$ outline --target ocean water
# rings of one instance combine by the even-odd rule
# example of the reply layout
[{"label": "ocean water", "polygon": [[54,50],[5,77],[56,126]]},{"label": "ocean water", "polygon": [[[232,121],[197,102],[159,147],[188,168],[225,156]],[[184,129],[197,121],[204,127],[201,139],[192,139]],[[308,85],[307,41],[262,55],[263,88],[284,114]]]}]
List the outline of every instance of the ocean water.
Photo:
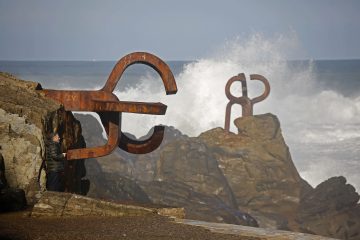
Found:
[{"label": "ocean water", "polygon": [[[115,90],[116,95],[122,100],[163,102],[169,106],[165,116],[130,114],[123,114],[122,129],[139,137],[146,134],[151,127],[157,124],[173,125],[189,136],[195,136],[211,128],[224,126],[225,108],[228,101],[224,93],[224,87],[229,78],[244,71],[248,79],[250,74],[261,74],[269,80],[271,87],[270,95],[266,100],[254,105],[254,115],[270,112],[277,115],[281,123],[282,131],[291,153],[294,162],[302,177],[314,186],[331,177],[342,175],[346,177],[349,183],[360,189],[360,60],[320,60],[286,61],[286,54],[282,41],[273,41],[256,36],[244,42],[237,40],[227,43],[218,51],[210,56],[192,61],[167,61],[175,76],[178,87],[178,94],[166,96],[161,80],[154,70],[144,65],[133,65],[126,70]],[[104,84],[116,61],[0,61],[0,71],[9,72],[23,79],[40,82],[44,88],[65,89],[100,89]],[[248,81],[248,93],[251,98],[260,95],[264,89],[259,81]],[[241,116],[241,106],[233,106],[232,120]],[[240,84],[232,84],[231,93],[240,96]],[[231,123],[231,131],[237,131]]]}]

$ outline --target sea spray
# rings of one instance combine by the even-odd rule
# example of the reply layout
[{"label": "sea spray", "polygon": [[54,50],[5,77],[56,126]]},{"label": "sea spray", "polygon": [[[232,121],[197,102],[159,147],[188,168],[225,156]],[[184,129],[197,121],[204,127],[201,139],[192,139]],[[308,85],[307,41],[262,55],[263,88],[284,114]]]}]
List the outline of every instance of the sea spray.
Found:
[{"label": "sea spray", "polygon": [[[236,39],[232,42],[228,41],[223,48],[211,57],[200,59],[185,65],[183,71],[176,76],[179,92],[173,96],[166,96],[159,77],[155,79],[144,76],[141,82],[135,87],[128,88],[126,92],[122,90],[115,92],[120,99],[144,101],[161,101],[169,106],[165,117],[150,118],[167,125],[173,125],[188,135],[195,136],[208,129],[224,125],[225,107],[228,101],[225,95],[224,90],[227,80],[238,73],[244,72],[249,80],[249,75],[255,73],[263,75],[270,81],[271,91],[269,98],[262,102],[254,105],[254,114],[270,112],[281,115],[285,115],[292,109],[284,109],[284,106],[299,105],[289,102],[308,94],[314,94],[315,79],[313,71],[312,62],[307,62],[305,67],[290,67],[283,49],[284,42],[292,42],[293,38],[287,39],[283,36],[273,39],[265,39],[262,35],[257,34],[245,40]],[[149,118],[144,117],[133,115],[123,119],[123,126],[138,135],[144,134],[138,126],[134,124],[135,118],[144,119],[142,126],[152,126],[155,122],[149,122]],[[249,97],[261,95],[264,87],[259,81],[248,81]],[[241,108],[237,108],[232,114],[232,120],[241,115]],[[240,85],[231,88],[233,95],[240,95]],[[155,84],[159,85],[157,89],[151,86]],[[235,131],[233,125],[231,130]],[[289,113],[289,117],[294,115]]]},{"label": "sea spray", "polygon": [[[343,175],[359,190],[360,186],[360,148],[359,144],[360,134],[360,80],[360,60],[325,61],[321,60],[288,61],[296,52],[303,51],[295,33],[288,33],[270,38],[258,34],[245,38],[239,37],[228,41],[211,55],[192,62],[168,62],[175,75],[179,90],[177,94],[166,96],[162,82],[156,72],[149,67],[139,64],[130,66],[121,78],[115,91],[121,100],[162,102],[168,105],[167,114],[162,116],[122,113],[122,130],[140,136],[144,135],[156,124],[172,125],[191,136],[196,136],[200,133],[214,127],[224,127],[225,107],[228,101],[224,92],[225,85],[229,78],[243,71],[249,80],[249,75],[255,73],[263,75],[269,80],[271,87],[270,96],[264,101],[254,105],[254,114],[272,112],[279,117],[284,137],[290,148],[293,160],[302,176],[314,186],[332,176]],[[0,61],[0,70],[10,72],[24,79],[39,81],[45,89],[79,89],[98,90],[103,86],[115,62],[16,62]],[[261,95],[264,87],[259,81],[248,81],[249,97]],[[231,122],[237,117],[241,116],[241,106],[233,106]],[[234,84],[230,90],[234,95],[241,96],[241,84]],[[231,131],[236,131],[235,127],[231,124]]]},{"label": "sea spray", "polygon": [[[186,64],[182,72],[175,76],[179,91],[175,96],[166,96],[160,78],[146,75],[136,87],[129,88],[125,91],[116,92],[120,99],[162,102],[169,106],[166,115],[162,116],[123,114],[123,129],[139,136],[144,135],[154,124],[164,124],[174,126],[190,136],[196,136],[202,132],[215,127],[224,127],[225,107],[228,102],[224,92],[224,87],[229,78],[242,72],[246,74],[248,81],[248,90],[250,98],[260,95],[264,87],[258,81],[249,81],[249,75],[255,73],[263,75],[269,80],[271,87],[270,96],[264,101],[254,105],[254,114],[272,112],[278,116],[282,125],[283,134],[290,148],[294,161],[300,172],[311,184],[315,185],[328,178],[335,175],[345,175],[359,190],[360,180],[356,173],[360,171],[360,164],[353,164],[359,161],[359,156],[351,146],[345,154],[348,160],[344,162],[341,156],[334,158],[326,151],[327,147],[340,151],[337,145],[326,145],[326,143],[335,143],[346,140],[351,140],[360,136],[359,120],[360,116],[360,98],[348,97],[333,90],[324,90],[317,79],[316,68],[314,61],[287,61],[288,57],[286,53],[294,51],[285,47],[297,48],[296,44],[283,44],[297,40],[282,36],[271,39],[267,39],[258,34],[245,40],[237,39],[231,42],[227,42],[222,49],[211,57],[205,58]],[[231,131],[235,131],[232,121],[237,117],[241,116],[241,107],[234,107],[232,112]],[[317,146],[317,158],[310,158],[306,152],[313,152],[313,146]],[[240,84],[231,88],[232,94],[240,96]],[[324,143],[321,147],[315,144]],[[304,143],[306,148],[301,147]]]}]

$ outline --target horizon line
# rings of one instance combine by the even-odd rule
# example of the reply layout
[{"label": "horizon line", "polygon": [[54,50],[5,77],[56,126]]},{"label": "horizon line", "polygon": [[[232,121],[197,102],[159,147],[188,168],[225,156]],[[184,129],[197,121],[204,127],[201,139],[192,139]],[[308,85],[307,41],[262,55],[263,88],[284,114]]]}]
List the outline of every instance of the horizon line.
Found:
[{"label": "horizon line", "polygon": [[[11,62],[116,62],[120,60],[118,59],[114,60],[108,59],[68,59],[67,60],[61,59],[48,59],[50,60],[42,59],[0,59],[1,63],[6,61]],[[313,61],[311,60],[320,61],[334,61],[339,60],[337,61],[346,60],[360,60],[360,57],[356,58],[317,58],[297,59],[287,59],[283,61]],[[165,60],[163,61],[173,62],[177,61],[186,62],[192,62],[201,60],[201,57],[200,59],[186,60],[172,60],[174,59],[169,60]]]}]

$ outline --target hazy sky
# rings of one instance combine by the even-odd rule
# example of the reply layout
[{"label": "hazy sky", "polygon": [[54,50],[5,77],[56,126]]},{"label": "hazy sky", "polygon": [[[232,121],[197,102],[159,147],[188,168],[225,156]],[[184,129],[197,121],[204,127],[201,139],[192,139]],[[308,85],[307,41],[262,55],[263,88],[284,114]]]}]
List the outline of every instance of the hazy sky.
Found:
[{"label": "hazy sky", "polygon": [[360,58],[360,0],[250,0],[246,1],[236,0],[98,0],[92,0],[0,0],[0,60],[115,60],[130,52],[137,51],[146,51],[154,53],[167,60],[191,60],[201,58],[220,47],[227,41],[237,37],[245,38],[254,33],[260,33],[269,38],[279,35],[295,34],[303,50],[294,58],[335,59]]}]

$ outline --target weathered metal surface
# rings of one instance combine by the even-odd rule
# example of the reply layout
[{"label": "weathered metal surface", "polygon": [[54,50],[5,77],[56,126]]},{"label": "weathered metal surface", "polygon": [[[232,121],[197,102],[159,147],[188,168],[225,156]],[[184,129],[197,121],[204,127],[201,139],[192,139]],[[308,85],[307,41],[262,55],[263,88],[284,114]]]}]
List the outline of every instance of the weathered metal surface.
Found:
[{"label": "weathered metal surface", "polygon": [[107,133],[108,139],[107,143],[103,146],[89,148],[75,149],[67,151],[67,160],[71,160],[98,157],[110,154],[117,146],[130,153],[140,154],[150,152],[154,150],[161,144],[164,133],[164,126],[155,126],[152,136],[146,140],[140,141],[130,139],[123,134],[120,128],[121,112],[162,115],[166,112],[167,106],[161,103],[139,102],[120,101],[113,92],[117,84],[127,67],[138,63],[148,65],[158,72],[161,77],[165,88],[166,94],[175,94],[177,90],[175,79],[168,65],[156,56],[145,52],[134,52],[125,56],[118,61],[111,72],[105,85],[102,89],[94,91],[64,90],[56,90],[46,89],[42,90],[46,96],[55,100],[61,103],[67,111],[88,111],[97,112]]},{"label": "weathered metal surface", "polygon": [[[250,75],[250,80],[256,80],[260,81],[264,84],[265,88],[264,93],[259,96],[252,99],[248,98],[247,85],[246,78],[244,73],[241,73],[229,79],[225,87],[225,93],[228,99],[230,100],[226,107],[225,122],[225,130],[229,132],[230,125],[231,109],[233,104],[240,104],[242,107],[242,116],[253,116],[253,105],[267,98],[270,92],[270,86],[268,80],[263,76],[258,74],[254,74]],[[241,82],[242,90],[242,96],[236,97],[231,94],[230,88],[232,84],[237,81]]]}]

